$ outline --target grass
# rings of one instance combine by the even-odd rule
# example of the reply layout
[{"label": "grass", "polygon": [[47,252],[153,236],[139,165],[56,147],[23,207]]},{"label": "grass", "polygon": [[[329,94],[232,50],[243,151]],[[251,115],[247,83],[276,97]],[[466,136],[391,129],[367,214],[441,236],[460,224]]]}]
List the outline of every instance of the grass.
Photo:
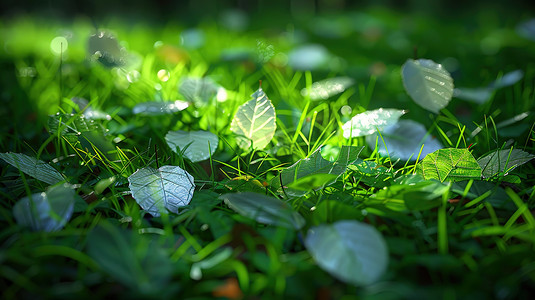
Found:
[{"label": "grass", "polygon": [[[198,48],[178,44],[178,37],[186,28],[174,24],[158,27],[115,21],[103,25],[111,29],[132,55],[133,63],[121,68],[110,68],[88,57],[86,41],[94,29],[89,21],[80,18],[68,24],[43,25],[37,17],[2,20],[0,34],[7,42],[0,55],[2,94],[1,152],[23,153],[49,163],[76,188],[74,214],[61,230],[50,232],[29,230],[15,220],[13,206],[21,199],[46,191],[49,185],[7,164],[2,164],[0,220],[0,283],[3,298],[139,297],[200,299],[209,297],[285,299],[392,298],[525,298],[535,291],[534,167],[531,162],[493,176],[446,183],[415,179],[416,162],[396,159],[367,144],[365,137],[343,139],[341,126],[358,113],[382,107],[409,110],[403,118],[422,122],[429,134],[447,148],[468,149],[475,158],[512,148],[535,154],[533,114],[535,67],[531,60],[535,44],[515,34],[513,20],[487,11],[477,19],[448,23],[422,16],[409,17],[386,10],[373,9],[319,20],[353,28],[349,34],[340,31],[334,39],[301,22],[280,31],[258,30],[238,32],[207,22],[196,27],[204,36],[204,44]],[[313,257],[309,242],[310,230],[348,219],[373,226],[388,247],[388,267],[380,278],[368,284],[354,285],[320,266],[325,257]],[[439,114],[430,113],[414,103],[403,89],[400,66],[413,55],[413,46],[417,46],[417,55],[443,63],[449,69],[457,87],[482,87],[515,69],[525,72],[521,81],[493,92],[490,100],[480,105],[454,98]],[[156,217],[144,212],[132,195],[128,178],[139,169],[178,166],[194,177],[195,189],[191,203],[175,212]],[[268,147],[252,151],[240,149],[230,128],[233,115],[259,86],[259,81],[276,110],[277,130]],[[301,159],[312,157],[319,147],[324,157],[334,161],[344,146],[363,147],[358,156],[334,182],[298,193],[284,185],[279,174]],[[182,111],[156,116],[133,114],[134,106],[147,101],[166,102],[185,98],[177,85],[186,77],[209,77],[226,92],[199,109],[192,105]],[[271,215],[272,226],[230,208],[236,192],[252,192],[270,196],[264,207],[281,198],[288,206],[279,213],[301,216],[305,226],[290,229]],[[207,160],[190,162],[185,151],[173,152],[164,138],[170,130],[211,131],[220,139],[217,149]],[[325,44],[331,53],[327,66],[313,71],[294,70],[285,61],[304,33],[310,42]],[[338,76],[352,77],[357,83],[323,101],[314,101],[300,91],[312,88],[313,82]],[[73,97],[83,98],[108,117],[93,121],[76,119],[85,112],[73,101]],[[68,48],[61,56],[50,51],[50,42],[58,35],[69,36]],[[51,117],[58,113],[58,129],[50,131]],[[67,134],[70,127],[83,133],[77,136]],[[328,181],[328,177],[318,174],[312,179]],[[375,145],[385,143],[381,132]],[[468,33],[464,26],[475,26]],[[433,33],[419,28],[434,28]]]}]

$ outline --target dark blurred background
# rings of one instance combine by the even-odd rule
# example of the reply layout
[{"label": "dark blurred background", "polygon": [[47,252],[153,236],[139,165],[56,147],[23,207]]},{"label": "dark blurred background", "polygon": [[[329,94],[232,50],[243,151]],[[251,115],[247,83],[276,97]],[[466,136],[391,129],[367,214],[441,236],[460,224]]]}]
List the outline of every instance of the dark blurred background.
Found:
[{"label": "dark blurred background", "polygon": [[465,17],[476,13],[480,9],[496,9],[502,11],[514,11],[535,12],[535,0],[511,0],[507,1],[493,0],[462,1],[456,0],[374,0],[362,1],[340,0],[201,0],[155,0],[151,1],[135,0],[122,1],[99,0],[50,0],[46,1],[32,0],[1,0],[0,5],[0,14],[4,17],[14,16],[23,14],[40,15],[55,18],[70,18],[82,15],[91,17],[96,19],[114,17],[137,17],[165,22],[178,19],[183,23],[195,23],[199,20],[217,16],[224,9],[239,9],[253,16],[270,14],[275,18],[292,17],[298,15],[311,15],[360,9],[371,6],[384,6],[401,12],[405,11],[413,13],[435,14],[439,16],[456,16],[461,15]]}]

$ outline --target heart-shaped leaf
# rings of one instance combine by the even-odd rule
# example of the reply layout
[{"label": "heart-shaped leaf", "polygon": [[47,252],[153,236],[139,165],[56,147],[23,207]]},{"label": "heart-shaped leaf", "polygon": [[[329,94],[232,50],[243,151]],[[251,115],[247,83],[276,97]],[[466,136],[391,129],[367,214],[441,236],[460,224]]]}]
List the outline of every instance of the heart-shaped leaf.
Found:
[{"label": "heart-shaped leaf", "polygon": [[423,59],[416,60],[408,59],[402,67],[402,76],[404,87],[407,92],[416,103],[425,109],[432,112],[437,113],[448,104],[452,97],[454,88],[453,81],[448,71],[443,68],[442,65],[436,63],[431,60]]},{"label": "heart-shaped leaf", "polygon": [[189,132],[183,131],[169,131],[165,137],[167,143],[172,150],[177,153],[180,151],[184,151],[184,155],[193,162],[203,161],[207,159],[212,155],[213,155],[218,146],[219,138],[214,134],[207,131],[193,131]]},{"label": "heart-shaped leaf", "polygon": [[344,124],[342,128],[343,130],[343,136],[346,138],[356,137],[369,135],[379,131],[383,131],[388,126],[395,124],[402,115],[406,113],[404,110],[379,108],[375,110],[367,111],[356,115],[349,121]]},{"label": "heart-shaped leaf", "polygon": [[40,230],[48,232],[57,231],[64,227],[71,217],[74,209],[75,199],[76,195],[72,186],[67,184],[63,184],[49,188],[46,192],[33,194],[29,197],[21,198],[13,207],[13,214],[18,224],[24,226],[29,227],[33,230],[38,231]]},{"label": "heart-shaped leaf", "polygon": [[156,101],[149,102],[145,102],[137,104],[133,109],[133,113],[142,115],[151,116],[170,114],[186,109],[189,105],[188,102],[178,100],[170,102],[154,102]]},{"label": "heart-shaped leaf", "polygon": [[535,155],[528,153],[518,149],[512,149],[508,150],[500,150],[489,154],[485,156],[478,159],[478,162],[482,170],[482,175],[487,178],[495,175],[502,172],[506,175],[511,171],[517,167],[535,158]]},{"label": "heart-shaped leaf", "polygon": [[375,147],[377,140],[378,152],[382,155],[388,155],[394,158],[398,158],[404,160],[416,160],[420,151],[422,145],[424,146],[420,155],[420,159],[422,159],[428,154],[442,148],[443,147],[439,141],[431,137],[427,132],[426,128],[421,124],[412,120],[399,120],[396,124],[386,127],[381,133],[382,138],[376,133],[366,137],[366,141],[371,148]]},{"label": "heart-shaped leaf", "polygon": [[287,228],[299,230],[305,225],[305,221],[303,217],[292,209],[287,203],[275,198],[256,193],[248,192],[241,193],[228,193],[220,196],[230,208],[244,216],[255,220],[261,223],[280,226]]},{"label": "heart-shaped leaf", "polygon": [[480,179],[482,174],[481,169],[478,163],[472,155],[467,149],[460,149],[448,148],[446,149],[441,149],[429,154],[418,164],[417,169],[418,173],[423,175],[424,179],[436,179],[442,182],[447,181],[455,182],[456,181],[474,179]]},{"label": "heart-shaped leaf", "polygon": [[318,100],[327,99],[346,90],[349,87],[354,84],[354,79],[347,77],[336,77],[319,81],[313,83],[310,89],[305,88],[301,90],[301,94],[304,96],[308,95],[311,100]]},{"label": "heart-shaped leaf", "polygon": [[179,87],[179,91],[184,97],[188,102],[192,102],[197,107],[202,107],[206,105],[216,96],[220,86],[215,83],[214,81],[209,78],[184,78],[181,82]]},{"label": "heart-shaped leaf", "polygon": [[231,125],[231,131],[238,135],[237,140],[238,146],[243,149],[249,149],[251,146],[255,149],[264,149],[269,143],[273,137],[276,129],[276,116],[275,109],[263,90],[260,87],[256,92],[252,94],[253,99],[240,106],[233,119]]},{"label": "heart-shaped leaf", "polygon": [[28,156],[24,154],[16,153],[0,153],[0,158],[21,171],[39,180],[52,185],[65,180],[61,173],[45,162],[32,157]]},{"label": "heart-shaped leaf", "polygon": [[164,208],[174,213],[178,213],[178,208],[187,205],[192,198],[195,186],[193,177],[178,166],[163,166],[158,169],[148,167],[138,170],[128,178],[129,186],[133,197],[140,206],[152,215],[156,217],[160,216],[160,213],[165,211]]},{"label": "heart-shaped leaf", "polygon": [[355,221],[343,220],[330,225],[322,225],[310,228],[305,240],[305,245],[318,265],[323,269],[335,277],[347,283],[358,285],[367,285],[376,282],[384,272],[388,264],[388,251],[386,243],[381,234],[373,227],[367,224]]}]

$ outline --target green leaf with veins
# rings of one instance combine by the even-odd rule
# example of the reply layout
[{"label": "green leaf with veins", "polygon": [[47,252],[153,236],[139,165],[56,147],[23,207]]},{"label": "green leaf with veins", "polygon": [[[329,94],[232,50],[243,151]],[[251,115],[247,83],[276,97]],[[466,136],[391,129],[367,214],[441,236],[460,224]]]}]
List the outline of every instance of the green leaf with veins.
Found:
[{"label": "green leaf with veins", "polygon": [[275,134],[276,126],[276,116],[275,109],[271,102],[260,87],[256,92],[252,94],[253,99],[240,106],[233,119],[231,125],[231,131],[237,135],[237,142],[239,147],[246,150],[250,149],[251,145],[255,149],[264,149],[269,143]]},{"label": "green leaf with veins", "polygon": [[422,175],[426,179],[436,179],[441,182],[448,181],[457,181],[473,179],[480,179],[482,174],[481,167],[472,155],[468,149],[460,149],[449,148],[445,149],[441,149],[427,155],[417,166],[417,173]]}]

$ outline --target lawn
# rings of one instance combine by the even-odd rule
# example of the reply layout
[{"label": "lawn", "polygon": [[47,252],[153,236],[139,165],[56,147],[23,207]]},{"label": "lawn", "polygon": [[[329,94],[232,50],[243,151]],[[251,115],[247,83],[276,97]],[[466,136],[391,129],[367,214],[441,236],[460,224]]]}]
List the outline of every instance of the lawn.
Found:
[{"label": "lawn", "polygon": [[238,299],[526,299],[535,292],[535,22],[534,15],[517,7],[490,6],[476,11],[429,13],[374,6],[357,9],[353,6],[348,10],[268,13],[223,9],[213,17],[161,20],[121,17],[94,19],[82,16],[52,19],[39,14],[1,16],[0,21],[0,167],[0,286],[3,299],[121,298]]}]

